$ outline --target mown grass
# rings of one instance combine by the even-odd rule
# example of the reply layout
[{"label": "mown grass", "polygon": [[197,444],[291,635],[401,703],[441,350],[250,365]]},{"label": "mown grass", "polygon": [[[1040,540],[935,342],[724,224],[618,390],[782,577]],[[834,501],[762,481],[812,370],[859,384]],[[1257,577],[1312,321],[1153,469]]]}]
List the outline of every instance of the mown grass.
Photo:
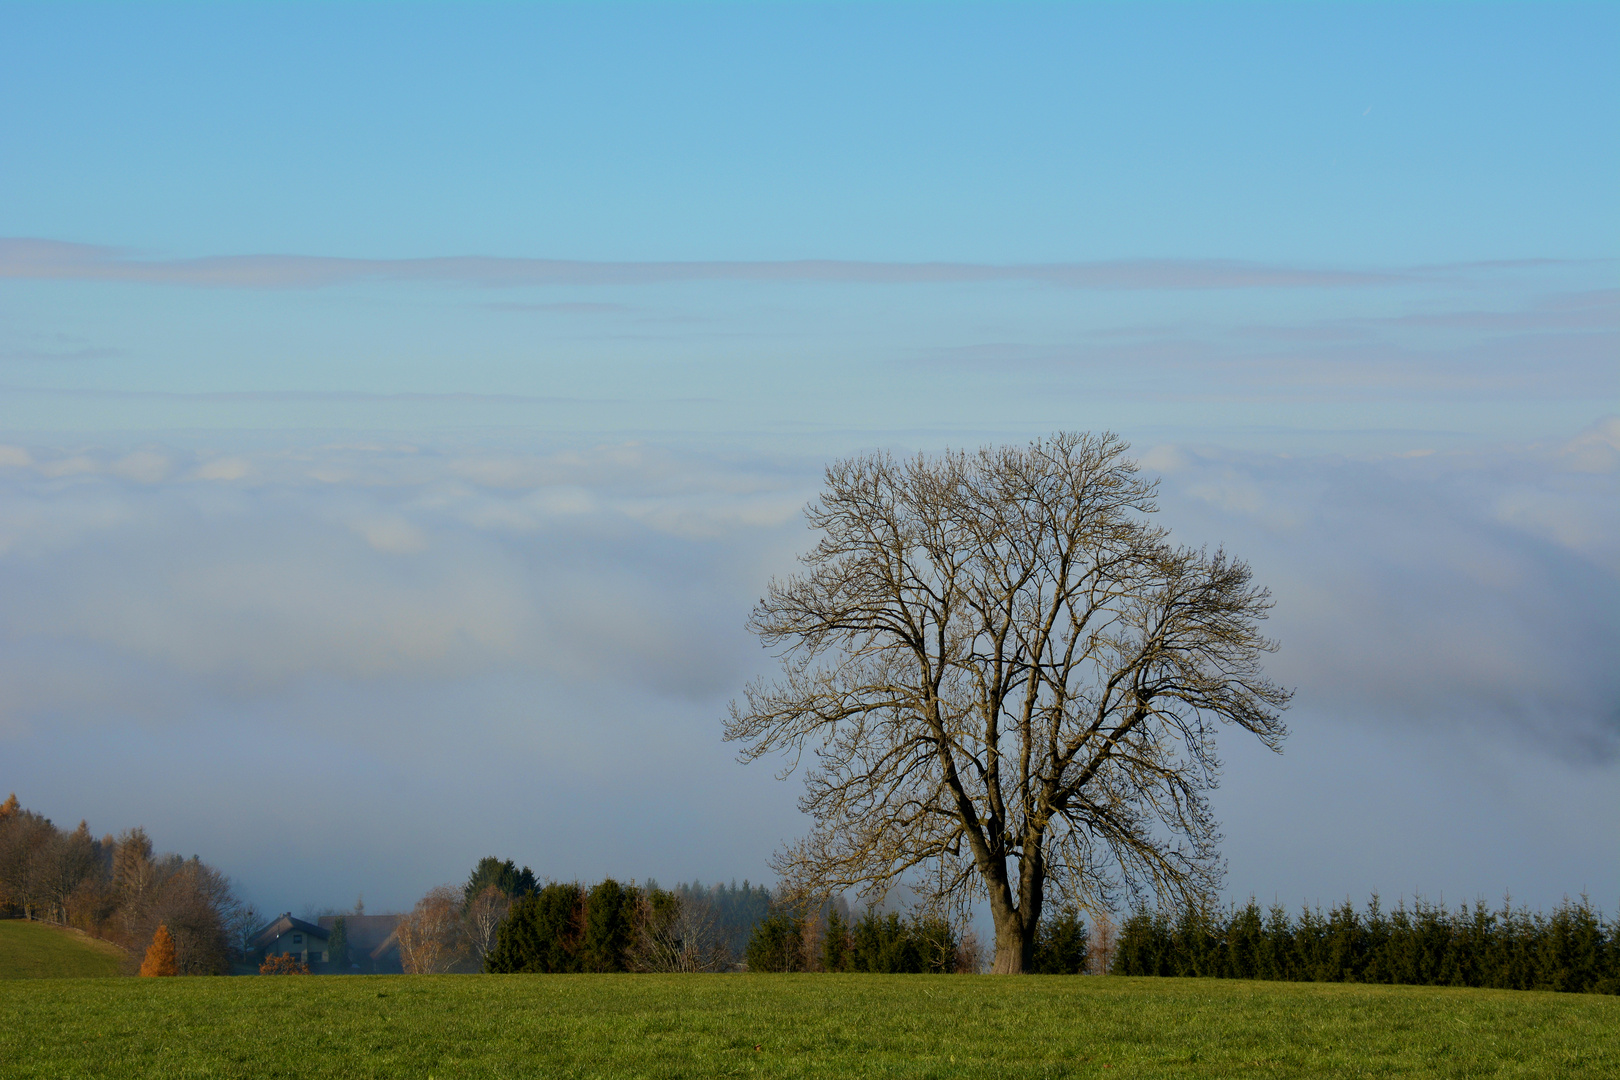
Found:
[{"label": "mown grass", "polygon": [[0,985],[0,1073],[15,1078],[96,1076],[424,1078],[509,1077],[940,1077],[1620,1076],[1620,998],[1480,990],[1122,978],[767,975],[697,976],[471,976],[317,977],[41,981]]},{"label": "mown grass", "polygon": [[28,921],[0,919],[0,979],[13,979],[110,976],[118,974],[123,955],[116,946],[90,938],[71,930]]}]

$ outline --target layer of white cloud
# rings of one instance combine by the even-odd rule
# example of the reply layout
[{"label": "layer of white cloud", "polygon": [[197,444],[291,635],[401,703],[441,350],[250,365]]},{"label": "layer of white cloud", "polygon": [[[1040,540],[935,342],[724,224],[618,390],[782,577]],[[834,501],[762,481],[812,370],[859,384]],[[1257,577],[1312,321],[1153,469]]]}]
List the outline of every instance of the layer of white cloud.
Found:
[{"label": "layer of white cloud", "polygon": [[[811,541],[798,516],[824,462],[631,443],[553,448],[350,442],[258,448],[241,443],[204,451],[172,445],[0,447],[0,770],[0,786],[59,813],[100,815],[96,827],[168,823],[193,846],[236,846],[225,862],[256,889],[295,888],[303,898],[342,903],[354,887],[399,901],[491,849],[540,862],[549,874],[760,874],[770,850],[794,831],[795,786],[734,766],[718,732],[725,701],[769,662],[742,628],[752,600]],[[1229,785],[1250,852],[1268,827],[1261,790],[1284,771],[1332,803],[1334,783],[1372,783],[1371,760],[1337,778],[1321,746],[1470,746],[1483,762],[1518,753],[1601,791],[1620,751],[1620,624],[1620,419],[1609,417],[1573,437],[1537,445],[1362,458],[1265,454],[1182,444],[1141,447],[1143,463],[1163,476],[1163,520],[1182,541],[1226,545],[1276,594],[1274,675],[1296,687],[1301,756],[1261,763],[1235,746]],[[224,769],[232,807],[190,833],[185,808],[214,797]],[[344,814],[358,837],[285,838],[330,814]],[[533,815],[566,822],[589,843],[542,844]],[[614,786],[612,812],[581,809]],[[1467,843],[1473,826],[1458,822],[1447,844]],[[1412,760],[1388,775],[1421,775],[1429,766]],[[279,884],[263,877],[265,859],[284,868]],[[1455,794],[1483,773],[1446,779]],[[169,777],[154,790],[133,777]]]},{"label": "layer of white cloud", "polygon": [[1160,447],[1147,456],[1165,470],[1165,515],[1182,521],[1187,532],[1245,555],[1277,596],[1274,630],[1284,645],[1274,669],[1301,688],[1301,703],[1320,713],[1378,723],[1445,725],[1474,739],[1511,733],[1553,754],[1580,760],[1611,760],[1620,748],[1620,619],[1620,422],[1611,416],[1569,441],[1512,449],[1408,455],[1384,459],[1296,458]]}]

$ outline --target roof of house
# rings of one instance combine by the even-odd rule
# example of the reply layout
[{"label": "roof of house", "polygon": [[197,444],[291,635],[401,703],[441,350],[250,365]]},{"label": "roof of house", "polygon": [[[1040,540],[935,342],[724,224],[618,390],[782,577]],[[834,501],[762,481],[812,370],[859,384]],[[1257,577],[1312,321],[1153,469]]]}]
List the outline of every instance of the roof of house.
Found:
[{"label": "roof of house", "polygon": [[250,942],[250,947],[256,949],[265,947],[289,932],[298,932],[305,933],[324,941],[329,938],[329,931],[319,926],[294,917],[288,912],[281,915],[255,934]]},{"label": "roof of house", "polygon": [[393,936],[395,929],[404,916],[398,914],[323,916],[318,921],[329,934],[339,917],[344,919],[350,955],[362,953],[379,957],[394,945]]}]

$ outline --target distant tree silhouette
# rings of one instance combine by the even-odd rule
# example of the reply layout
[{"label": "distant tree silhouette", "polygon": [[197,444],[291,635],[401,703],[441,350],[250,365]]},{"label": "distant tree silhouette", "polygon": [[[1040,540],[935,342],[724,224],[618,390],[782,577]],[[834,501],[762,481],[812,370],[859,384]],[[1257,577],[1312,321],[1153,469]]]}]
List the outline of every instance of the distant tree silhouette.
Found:
[{"label": "distant tree silhouette", "polygon": [[694,972],[727,970],[731,962],[731,955],[721,934],[712,906],[700,897],[685,898],[650,885],[640,894],[635,915],[635,940],[625,956],[629,970],[647,972]]},{"label": "distant tree silhouette", "polygon": [[0,918],[14,915],[68,925],[117,943],[127,951],[125,969],[133,975],[160,925],[172,940],[178,974],[223,974],[229,970],[232,942],[240,944],[259,919],[234,893],[226,877],[194,856],[156,855],[151,841],[140,828],[96,839],[85,821],[69,833],[58,829],[49,819],[23,808],[13,795],[0,804]]},{"label": "distant tree silhouette", "polygon": [[491,973],[562,973],[584,971],[581,949],[586,918],[586,892],[578,883],[551,883],[516,900],[508,916],[499,926],[495,946],[485,957],[485,971]]},{"label": "distant tree silhouette", "polygon": [[341,971],[346,971],[349,967],[350,962],[346,918],[340,915],[335,921],[331,930],[328,945],[329,960]]},{"label": "distant tree silhouette", "polygon": [[578,882],[551,883],[515,899],[483,958],[486,973],[538,973],[712,970],[722,967],[727,954],[714,923],[712,911],[700,904],[685,910],[679,898],[650,884],[646,890],[608,878],[588,890]]},{"label": "distant tree silhouette", "polygon": [[512,906],[512,899],[495,884],[485,885],[468,903],[463,913],[464,933],[478,961],[481,970],[486,958],[495,946],[500,925],[506,918]]},{"label": "distant tree silhouette", "polygon": [[778,906],[773,908],[765,918],[755,926],[745,952],[746,968],[752,972],[792,972],[805,970],[803,950],[803,915],[788,906]]}]

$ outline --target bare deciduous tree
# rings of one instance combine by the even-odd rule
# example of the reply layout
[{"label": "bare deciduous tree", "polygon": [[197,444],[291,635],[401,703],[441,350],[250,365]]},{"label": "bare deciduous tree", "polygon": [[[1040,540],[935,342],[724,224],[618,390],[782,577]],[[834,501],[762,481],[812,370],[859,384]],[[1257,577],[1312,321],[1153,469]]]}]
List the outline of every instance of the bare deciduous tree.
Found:
[{"label": "bare deciduous tree", "polygon": [[1019,973],[1030,964],[1040,914],[1049,894],[1088,910],[1107,909],[1120,888],[1201,902],[1218,883],[1217,835],[1204,793],[1217,779],[1215,729],[1233,722],[1280,750],[1288,692],[1264,678],[1259,658],[1274,647],[1256,628],[1272,605],[1246,565],[1223,554],[1174,546],[1144,516],[1155,510],[1155,482],[1143,479],[1116,435],[1062,434],[1033,444],[898,462],[884,453],[849,459],[828,468],[824,494],[806,513],[822,536],[799,575],[771,583],[750,624],[767,646],[781,649],[781,676],[752,684],[730,713],[725,737],[743,743],[743,761],[781,752],[813,758],[801,804],[817,823],[808,836],[777,857],[785,886],[824,894],[853,888],[880,893],[900,881],[954,904],[987,897],[996,928],[993,972]]},{"label": "bare deciduous tree", "polygon": [[731,958],[711,905],[702,899],[649,890],[640,897],[636,919],[636,932],[629,956],[631,969],[644,972],[685,973],[725,971],[730,965]]},{"label": "bare deciduous tree", "polygon": [[253,904],[232,896],[225,906],[222,915],[233,958],[246,961],[252,953],[251,944],[257,933],[267,921]]},{"label": "bare deciduous tree", "polygon": [[174,943],[180,975],[225,974],[230,970],[231,941],[228,926],[229,909],[239,902],[232,894],[228,877],[194,857],[188,860],[172,855],[156,860],[153,882],[146,891],[144,906],[128,913],[125,925],[131,928],[133,949],[159,925],[166,925]]},{"label": "bare deciduous tree", "polygon": [[139,907],[143,901],[145,891],[152,885],[156,872],[153,858],[154,846],[142,827],[124,831],[117,841],[111,872],[113,886],[117,893],[121,904]]},{"label": "bare deciduous tree", "polygon": [[463,927],[458,913],[462,897],[459,891],[447,885],[431,889],[400,922],[396,931],[402,965],[406,974],[435,974],[447,972],[463,957]]},{"label": "bare deciduous tree", "polygon": [[1109,913],[1100,911],[1094,914],[1087,964],[1090,973],[1096,975],[1108,975],[1112,969],[1118,941],[1118,927]]},{"label": "bare deciduous tree", "polygon": [[467,903],[464,915],[467,939],[475,954],[481,971],[488,954],[496,945],[500,923],[506,918],[511,906],[511,899],[497,884],[484,885]]}]

